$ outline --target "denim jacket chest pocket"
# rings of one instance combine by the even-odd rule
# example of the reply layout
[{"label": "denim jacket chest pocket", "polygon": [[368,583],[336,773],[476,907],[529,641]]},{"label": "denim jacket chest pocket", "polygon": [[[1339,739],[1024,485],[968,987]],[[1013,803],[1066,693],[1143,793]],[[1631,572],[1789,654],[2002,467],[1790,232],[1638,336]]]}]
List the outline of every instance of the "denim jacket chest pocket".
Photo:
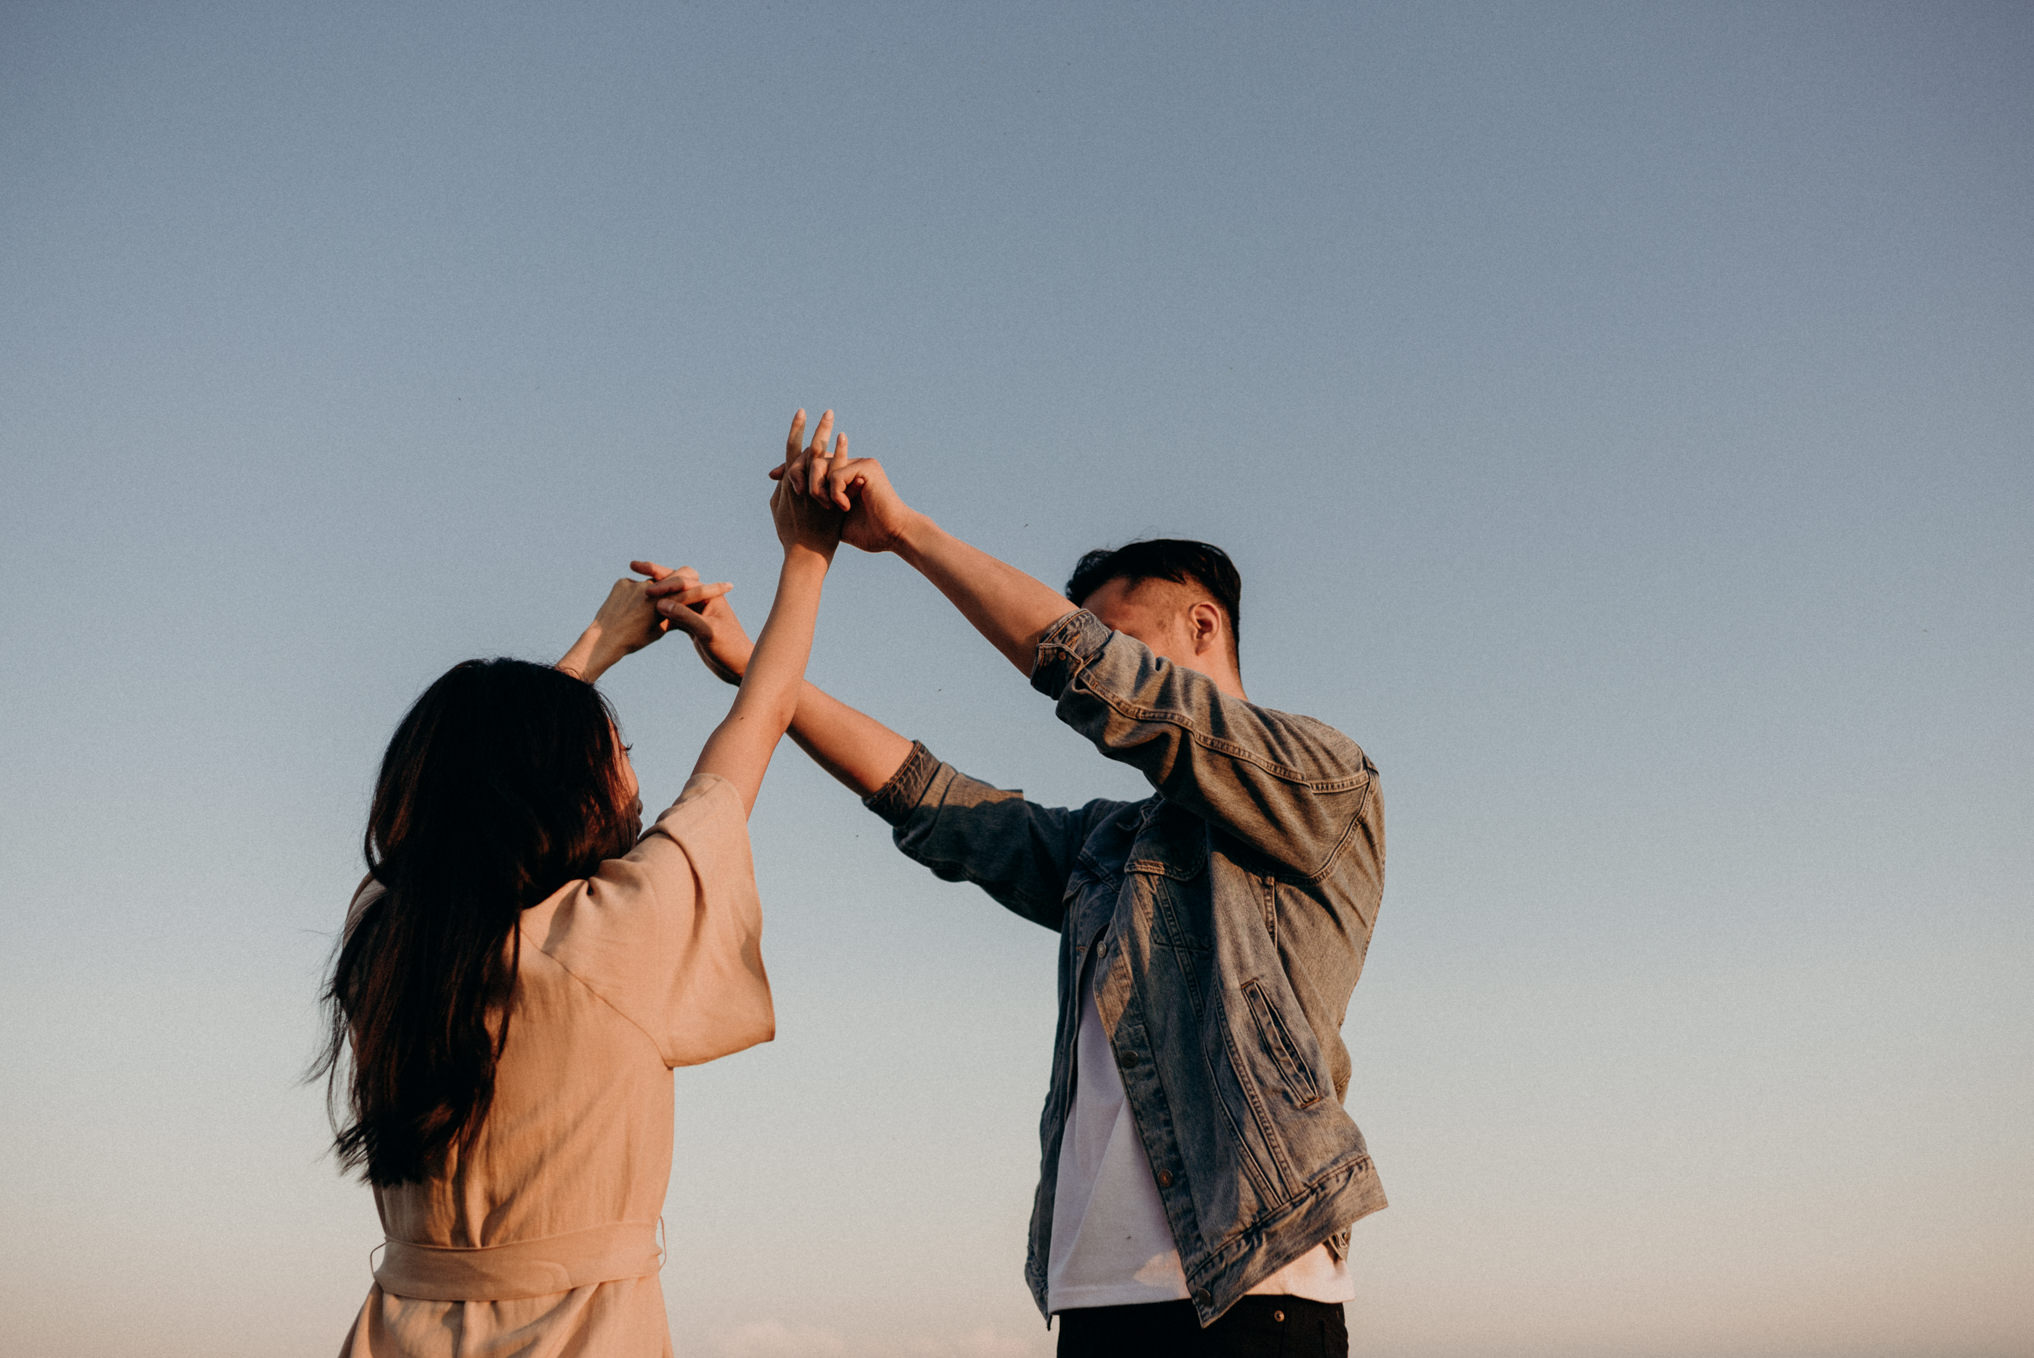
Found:
[{"label": "denim jacket chest pocket", "polygon": [[1064,931],[1070,946],[1083,950],[1094,942],[1111,921],[1121,889],[1123,872],[1120,866],[1112,868],[1084,851],[1077,859],[1064,887]]},{"label": "denim jacket chest pocket", "polygon": [[1161,803],[1148,815],[1129,846],[1125,864],[1126,879],[1145,900],[1138,903],[1148,909],[1152,946],[1196,953],[1211,953],[1215,943],[1211,896],[1205,880],[1208,858],[1206,824],[1193,814]]}]

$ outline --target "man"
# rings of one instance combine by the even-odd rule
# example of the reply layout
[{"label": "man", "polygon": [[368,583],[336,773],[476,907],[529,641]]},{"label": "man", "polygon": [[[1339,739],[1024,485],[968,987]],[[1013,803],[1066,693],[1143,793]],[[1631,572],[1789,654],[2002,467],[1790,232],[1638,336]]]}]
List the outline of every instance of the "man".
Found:
[{"label": "man", "polygon": [[[864,550],[894,552],[926,576],[1105,755],[1142,771],[1155,794],[1137,803],[1096,800],[1074,810],[1044,807],[962,775],[925,749],[806,683],[790,734],[892,826],[898,847],[944,879],[972,881],[1013,912],[1060,932],[1060,1010],[1026,1274],[1041,1311],[1061,1318],[1059,1354],[1347,1354],[1341,1303],[1354,1296],[1346,1260],[1350,1223],[1386,1204],[1363,1138],[1342,1107],[1350,1066],[1339,1032],[1381,901],[1385,837],[1375,768],[1353,742],[1323,723],[1253,705],[1241,684],[1237,639],[1240,581],[1224,553],[1205,544],[1160,539],[1084,556],[1064,595],[957,539],[903,502],[876,460],[848,457],[844,439],[802,447],[802,415],[778,472],[793,491],[829,501],[848,514],[842,540]],[[724,679],[739,677],[749,644],[723,598],[692,605],[662,602]],[[696,585],[697,577],[638,562],[662,596]]]}]

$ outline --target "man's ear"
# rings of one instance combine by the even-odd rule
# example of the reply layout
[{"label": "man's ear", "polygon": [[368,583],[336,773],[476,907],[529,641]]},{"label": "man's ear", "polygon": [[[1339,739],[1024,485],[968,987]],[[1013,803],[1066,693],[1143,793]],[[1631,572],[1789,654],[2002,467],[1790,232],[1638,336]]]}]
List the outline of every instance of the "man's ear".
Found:
[{"label": "man's ear", "polygon": [[1221,609],[1211,602],[1203,600],[1190,606],[1187,619],[1196,655],[1220,649],[1226,654],[1226,644],[1222,635],[1223,615]]}]

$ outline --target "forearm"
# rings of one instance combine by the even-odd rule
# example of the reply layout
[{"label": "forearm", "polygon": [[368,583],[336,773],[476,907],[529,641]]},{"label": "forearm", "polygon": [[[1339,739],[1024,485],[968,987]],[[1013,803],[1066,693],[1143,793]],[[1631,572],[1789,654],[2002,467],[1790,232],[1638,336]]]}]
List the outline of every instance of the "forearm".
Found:
[{"label": "forearm", "polygon": [[695,773],[710,772],[730,779],[747,809],[752,809],[771,755],[796,710],[803,670],[808,659],[827,561],[816,553],[795,548],[788,552],[771,612],[751,656],[742,684],[730,711],[708,739],[695,766]]},{"label": "forearm", "polygon": [[928,517],[917,514],[896,545],[896,553],[933,583],[990,643],[1028,677],[1032,672],[1041,635],[1055,622],[1075,610],[1075,605],[1049,586],[943,530]]},{"label": "forearm", "polygon": [[877,720],[844,703],[807,681],[800,686],[797,709],[788,730],[794,741],[826,771],[859,796],[868,797],[888,783],[910,754],[912,742]]},{"label": "forearm", "polygon": [[586,629],[554,667],[560,671],[577,677],[588,683],[593,683],[620,658],[619,652],[605,642],[602,626],[596,622]]},{"label": "forearm", "polygon": [[772,607],[747,664],[731,716],[751,707],[777,721],[780,734],[795,712],[814,633],[827,562],[824,556],[796,547],[787,552]]},{"label": "forearm", "polygon": [[[796,711],[788,731],[793,740],[825,770],[859,796],[867,797],[888,783],[910,754],[911,741],[864,713],[835,698],[807,680],[800,683]],[[751,661],[754,649],[733,625],[710,646],[700,648],[711,669],[729,683],[739,683]]]}]

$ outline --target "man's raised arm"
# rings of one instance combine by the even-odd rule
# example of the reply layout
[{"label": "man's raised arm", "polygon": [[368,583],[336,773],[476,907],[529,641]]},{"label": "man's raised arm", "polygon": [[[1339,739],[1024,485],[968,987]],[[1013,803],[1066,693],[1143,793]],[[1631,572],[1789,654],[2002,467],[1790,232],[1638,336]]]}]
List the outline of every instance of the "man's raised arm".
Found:
[{"label": "man's raised arm", "polygon": [[1327,725],[1249,703],[1232,671],[1226,688],[1216,668],[1190,666],[1159,654],[1135,635],[1117,631],[1043,583],[954,537],[902,501],[875,459],[853,459],[837,448],[832,456],[795,450],[772,476],[847,513],[841,541],[867,551],[893,551],[915,566],[1041,691],[1056,699],[1061,719],[1094,742],[1103,755],[1139,768],[1163,797],[1221,826],[1269,856],[1311,877],[1327,872],[1352,842],[1366,812],[1376,819],[1375,770],[1357,744]]},{"label": "man's raised arm", "polygon": [[828,499],[847,514],[842,541],[869,552],[893,551],[932,582],[1000,653],[1028,677],[1032,673],[1040,639],[1053,623],[1075,611],[1075,605],[1053,588],[956,537],[900,499],[877,459],[848,457],[843,438],[831,452],[792,448],[778,472],[792,489]]},{"label": "man's raised arm", "polygon": [[[822,768],[860,796],[869,798],[892,780],[912,752],[913,743],[874,718],[832,697],[807,680],[802,683],[789,734]],[[687,633],[708,669],[728,684],[740,684],[754,645],[723,596],[726,586],[701,586],[690,567],[674,571],[650,561],[633,561],[630,568],[652,578],[642,587],[669,624]]]}]

